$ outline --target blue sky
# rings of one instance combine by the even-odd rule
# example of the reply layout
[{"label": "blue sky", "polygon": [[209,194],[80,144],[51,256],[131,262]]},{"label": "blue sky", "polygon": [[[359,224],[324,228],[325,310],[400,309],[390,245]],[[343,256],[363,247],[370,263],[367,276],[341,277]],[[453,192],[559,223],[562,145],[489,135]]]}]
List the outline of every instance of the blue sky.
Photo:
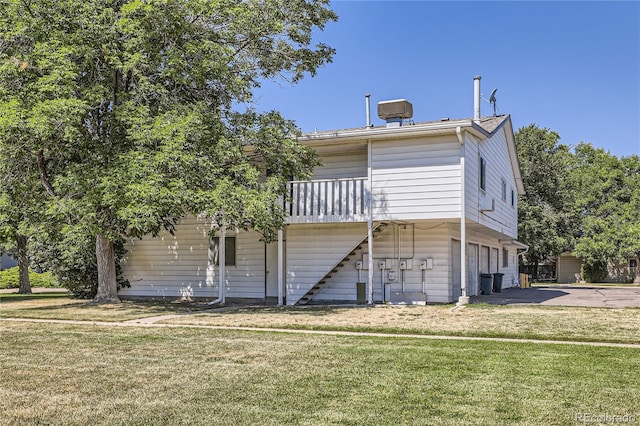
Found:
[{"label": "blue sky", "polygon": [[[315,78],[306,78],[296,85],[267,82],[256,93],[257,109],[262,110],[278,109],[287,118],[294,120],[303,132],[358,127],[366,125],[364,94],[371,93],[373,125],[383,124],[376,114],[376,103],[383,100],[405,98],[413,104],[415,121],[471,117],[473,113],[473,75],[482,75],[482,94],[487,100],[492,89],[496,88],[498,113],[511,114],[515,130],[532,123],[554,130],[560,134],[562,144],[575,145],[581,141],[590,142],[619,156],[640,154],[640,1],[473,1],[334,1],[331,7],[339,16],[338,23],[332,23],[316,35],[316,40],[329,44],[337,50],[334,61],[321,69]],[[482,101],[482,115],[492,115],[492,106]]]}]

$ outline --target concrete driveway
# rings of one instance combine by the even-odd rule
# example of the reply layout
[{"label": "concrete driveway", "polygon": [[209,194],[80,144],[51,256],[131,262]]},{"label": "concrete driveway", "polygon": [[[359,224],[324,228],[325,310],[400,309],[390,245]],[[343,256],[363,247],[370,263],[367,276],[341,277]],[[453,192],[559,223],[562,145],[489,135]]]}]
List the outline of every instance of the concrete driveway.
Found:
[{"label": "concrete driveway", "polygon": [[526,289],[516,288],[503,289],[501,293],[493,293],[489,295],[472,297],[472,303],[507,304],[526,304],[556,306],[599,307],[617,308],[640,307],[640,287],[611,287],[607,286],[597,287],[592,287],[560,286],[538,286]]}]

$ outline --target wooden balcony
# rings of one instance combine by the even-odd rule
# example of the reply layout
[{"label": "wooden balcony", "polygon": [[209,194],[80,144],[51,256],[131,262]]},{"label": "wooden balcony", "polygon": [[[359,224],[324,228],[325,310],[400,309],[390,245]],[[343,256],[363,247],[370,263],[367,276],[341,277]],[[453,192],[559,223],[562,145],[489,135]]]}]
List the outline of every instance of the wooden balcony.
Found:
[{"label": "wooden balcony", "polygon": [[307,181],[293,181],[288,184],[290,199],[285,202],[285,209],[288,214],[287,223],[319,223],[342,222],[365,222],[369,214],[369,193],[367,189],[367,178],[346,178],[344,179],[331,179]]}]

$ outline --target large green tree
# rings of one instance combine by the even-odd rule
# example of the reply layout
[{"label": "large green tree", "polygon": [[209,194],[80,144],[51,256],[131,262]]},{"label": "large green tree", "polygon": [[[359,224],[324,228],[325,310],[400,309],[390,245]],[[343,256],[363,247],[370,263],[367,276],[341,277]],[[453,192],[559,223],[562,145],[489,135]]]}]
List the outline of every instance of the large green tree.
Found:
[{"label": "large green tree", "polygon": [[[575,246],[575,253],[583,259],[585,271],[591,279],[597,280],[606,277],[607,265],[612,262],[625,261],[632,258],[637,259],[640,255],[640,157],[636,155],[619,158],[600,148],[596,148],[587,143],[582,143],[575,147],[574,167],[571,172],[572,185],[576,195],[574,207],[581,215],[581,234]],[[640,268],[638,268],[635,280],[640,282]]]},{"label": "large green tree", "polygon": [[252,102],[252,91],[265,79],[279,78],[295,83],[306,74],[313,74],[331,59],[334,50],[323,44],[313,45],[312,33],[336,17],[325,0],[111,0],[56,0],[5,0],[0,18],[0,107],[27,123],[23,139],[3,139],[4,149],[20,147],[37,167],[39,179],[49,198],[47,213],[65,223],[66,232],[94,235],[98,276],[97,302],[117,301],[114,243],[122,238],[158,232],[163,227],[171,228],[177,219],[188,213],[208,215],[217,226],[257,229],[269,240],[285,218],[277,197],[284,196],[287,177],[307,177],[317,162],[315,153],[296,142],[297,128],[275,112],[259,114],[251,110],[240,111],[238,105]]},{"label": "large green tree", "polygon": [[572,248],[577,225],[577,216],[572,208],[574,193],[567,178],[572,156],[568,146],[559,143],[560,135],[554,131],[531,124],[518,130],[515,137],[523,182],[526,194],[519,199],[518,217],[519,229],[519,239],[530,247],[526,254],[526,264],[536,265],[561,253]]}]

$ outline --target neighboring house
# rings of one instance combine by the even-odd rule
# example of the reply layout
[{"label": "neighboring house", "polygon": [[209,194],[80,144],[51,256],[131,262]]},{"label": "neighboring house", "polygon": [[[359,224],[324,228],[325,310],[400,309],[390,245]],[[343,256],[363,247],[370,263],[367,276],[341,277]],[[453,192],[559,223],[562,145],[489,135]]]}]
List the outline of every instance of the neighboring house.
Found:
[{"label": "neighboring house", "polygon": [[0,271],[14,267],[18,265],[17,261],[11,254],[7,252],[2,249],[0,249]]},{"label": "neighboring house", "polygon": [[518,283],[517,250],[527,247],[517,241],[517,196],[523,192],[510,115],[480,117],[480,93],[478,76],[474,85],[474,118],[406,124],[403,119],[410,118],[412,106],[404,100],[379,103],[378,114],[389,122],[384,126],[304,134],[299,140],[319,152],[323,165],[315,170],[311,181],[289,183],[291,199],[285,206],[289,215],[285,228],[279,232],[278,243],[264,244],[256,232],[225,232],[209,239],[210,222],[203,218],[187,218],[178,225],[174,236],[168,233],[128,242],[122,270],[132,287],[119,290],[122,297],[187,297],[277,301],[289,305],[316,302],[343,301],[430,303],[468,302],[468,296],[479,294],[479,273],[503,273],[503,287],[510,287]]},{"label": "neighboring house", "polygon": [[[607,267],[608,277],[603,281],[610,283],[629,283],[633,282],[640,283],[640,270],[638,266],[640,258],[636,258],[617,262],[610,262]],[[571,252],[563,252],[556,259],[557,283],[573,283],[581,281],[582,260],[578,257],[574,256]]]}]

